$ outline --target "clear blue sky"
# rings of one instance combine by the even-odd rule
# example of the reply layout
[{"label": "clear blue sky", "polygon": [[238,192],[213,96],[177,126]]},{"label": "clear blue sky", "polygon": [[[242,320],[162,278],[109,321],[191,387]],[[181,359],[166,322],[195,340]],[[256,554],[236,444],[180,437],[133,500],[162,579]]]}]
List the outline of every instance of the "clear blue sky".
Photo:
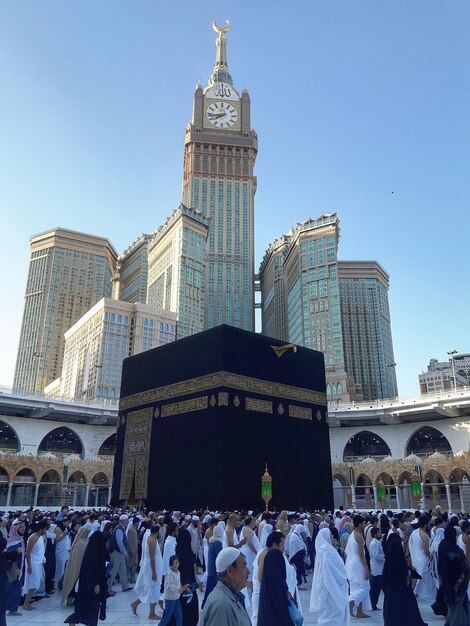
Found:
[{"label": "clear blue sky", "polygon": [[2,295],[0,306],[0,384],[12,384],[28,263],[29,235],[57,226],[107,236],[120,252],[139,234],[154,230],[180,201],[184,128],[190,119],[194,86],[199,79],[205,85],[212,68],[215,52],[211,19],[232,19],[228,50],[229,64],[237,88],[248,87],[252,101],[252,122],[259,135],[258,184],[255,207],[256,257],[258,266],[268,243],[298,221],[329,211],[338,211],[341,221],[340,259],[377,259],[391,275],[390,299],[399,389],[403,396],[418,391],[417,376],[431,357],[444,358],[447,350],[470,351],[470,285],[467,252],[470,231],[469,116],[470,3],[466,0],[399,0],[387,1],[314,0],[292,3],[233,1],[82,0],[78,2],[3,0],[0,4],[0,183]]}]

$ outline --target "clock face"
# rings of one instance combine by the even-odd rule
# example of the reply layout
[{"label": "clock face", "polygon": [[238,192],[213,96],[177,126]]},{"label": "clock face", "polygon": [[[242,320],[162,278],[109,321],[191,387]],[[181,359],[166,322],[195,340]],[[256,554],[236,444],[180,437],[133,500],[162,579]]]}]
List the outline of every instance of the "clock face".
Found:
[{"label": "clock face", "polygon": [[230,102],[224,101],[217,101],[208,105],[206,109],[206,117],[210,124],[217,128],[224,129],[232,127],[238,120],[238,110]]}]

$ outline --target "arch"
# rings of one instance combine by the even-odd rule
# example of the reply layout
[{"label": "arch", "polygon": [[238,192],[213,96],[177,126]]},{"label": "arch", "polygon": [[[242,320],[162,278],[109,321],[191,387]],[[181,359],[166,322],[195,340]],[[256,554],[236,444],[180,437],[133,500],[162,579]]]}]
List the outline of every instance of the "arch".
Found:
[{"label": "arch", "polygon": [[35,485],[36,477],[33,471],[28,467],[24,467],[16,473],[12,487],[11,496],[11,505],[14,507],[33,506],[34,502]]},{"label": "arch", "polygon": [[81,471],[77,470],[72,473],[68,479],[67,483],[80,484],[86,484],[87,480],[85,474]]},{"label": "arch", "polygon": [[356,501],[363,506],[369,509],[372,505],[372,495],[373,491],[371,478],[367,474],[361,473],[356,480],[355,495],[356,493]]},{"label": "arch", "polygon": [[109,481],[107,476],[103,472],[99,472],[93,476],[92,481],[91,481],[93,485],[106,486],[106,488],[109,484]]},{"label": "arch", "polygon": [[410,437],[405,449],[405,457],[411,454],[415,454],[422,457],[425,457],[430,455],[436,451],[445,454],[452,453],[452,448],[448,440],[442,432],[433,427],[425,425],[416,430]]},{"label": "arch", "polygon": [[55,469],[51,469],[47,471],[46,471],[41,478],[40,483],[60,483],[61,479],[59,474]]},{"label": "arch", "polygon": [[55,469],[51,469],[46,471],[41,478],[38,493],[37,506],[52,507],[59,507],[61,503],[62,489],[61,479],[59,474]]},{"label": "arch", "polygon": [[465,500],[468,498],[470,481],[470,474],[464,468],[455,468],[449,473],[450,496],[453,511],[461,510],[465,510]]},{"label": "arch", "polygon": [[372,481],[370,477],[366,474],[362,473],[357,477],[356,482],[357,486],[363,486],[361,487],[368,486],[372,486]]},{"label": "arch", "polygon": [[403,471],[398,477],[397,488],[400,500],[400,504],[402,508],[410,509],[414,508],[413,500],[411,491],[411,487],[412,471]]},{"label": "arch", "polygon": [[23,483],[28,483],[30,482],[35,483],[36,481],[36,477],[34,472],[30,468],[26,467],[17,472],[14,479],[14,482]]},{"label": "arch", "polygon": [[11,452],[18,452],[21,450],[21,446],[19,438],[16,432],[10,425],[3,421],[0,421],[0,449]]},{"label": "arch", "polygon": [[403,485],[405,481],[406,481],[409,486],[411,483],[411,477],[412,475],[410,471],[404,471],[399,475],[398,479],[398,483],[399,485]]},{"label": "arch", "polygon": [[442,475],[438,470],[432,469],[426,473],[424,481],[426,483],[436,483],[434,484],[440,483],[444,484],[445,483],[444,479]]},{"label": "arch", "polygon": [[347,487],[349,486],[349,482],[343,474],[339,473],[335,473],[333,476],[333,480],[336,480],[340,482],[343,487]]},{"label": "arch", "polygon": [[455,483],[462,483],[464,476],[469,482],[470,480],[470,475],[465,469],[461,468],[454,468],[450,473],[449,478],[449,482],[450,484]]},{"label": "arch", "polygon": [[42,440],[38,448],[38,452],[50,452],[64,456],[71,454],[78,454],[82,459],[84,448],[81,439],[75,431],[67,427],[59,427],[48,433]]},{"label": "arch", "polygon": [[7,470],[3,467],[0,466],[0,482],[9,482],[10,480],[9,474]]},{"label": "arch", "polygon": [[381,472],[377,477],[374,485],[378,485],[379,481],[381,480],[384,484],[386,487],[391,486],[395,486],[395,484],[394,480],[391,475],[386,472]]},{"label": "arch", "polygon": [[98,451],[98,456],[102,456],[107,457],[115,455],[116,449],[117,433],[115,433],[108,437],[101,445]]},{"label": "arch", "polygon": [[445,510],[447,507],[447,498],[443,475],[438,470],[433,469],[428,471],[424,477],[424,498],[425,508],[435,507],[437,505],[441,505]]},{"label": "arch", "polygon": [[390,448],[383,438],[371,431],[364,430],[357,433],[351,437],[344,448],[343,457],[343,462],[361,460],[367,457],[382,459],[390,455],[391,452]]}]

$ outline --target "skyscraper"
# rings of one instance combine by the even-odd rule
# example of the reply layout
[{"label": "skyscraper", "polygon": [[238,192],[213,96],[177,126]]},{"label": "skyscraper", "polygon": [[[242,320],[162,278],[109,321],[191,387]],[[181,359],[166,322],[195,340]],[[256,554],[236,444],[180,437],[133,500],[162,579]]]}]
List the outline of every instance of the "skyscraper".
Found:
[{"label": "skyscraper", "polygon": [[388,298],[389,276],[376,261],[339,261],[337,257],[339,237],[339,220],[336,214],[326,214],[316,219],[306,220],[277,239],[268,247],[259,270],[262,304],[262,333],[323,352],[325,356],[328,401],[335,403],[396,397],[397,388]]},{"label": "skyscraper", "polygon": [[205,323],[206,329],[224,323],[254,331],[254,197],[256,190],[256,178],[253,174],[258,145],[256,132],[251,129],[249,93],[244,88],[241,97],[235,87],[227,65],[226,34],[231,27],[220,28],[214,22],[213,26],[218,35],[216,42],[216,61],[206,89],[198,84],[195,91],[192,118],[185,135],[183,186],[183,204],[201,211],[210,220],[207,247],[207,261]]},{"label": "skyscraper", "polygon": [[106,239],[60,228],[56,228],[32,237],[30,247],[30,259],[25,298],[25,304],[14,379],[14,389],[21,393],[41,393],[44,387],[59,377],[61,371],[64,345],[64,333],[101,298],[111,296],[113,276],[117,255],[111,243]]},{"label": "skyscraper", "polygon": [[338,261],[338,271],[343,343],[347,372],[361,388],[364,400],[392,398],[398,396],[391,327],[391,321],[388,298],[389,276],[377,261]]},{"label": "skyscraper", "polygon": [[128,247],[118,258],[119,286],[118,294],[120,299],[127,302],[136,303],[146,303],[147,291],[148,263],[148,245],[153,236],[149,234],[142,234],[133,242]]},{"label": "skyscraper", "polygon": [[171,215],[164,224],[157,229],[148,245],[148,281],[147,304],[177,313],[177,338],[179,339],[204,330],[204,315],[206,296],[206,245],[208,230],[208,221],[200,211],[180,205]]},{"label": "skyscraper", "polygon": [[360,394],[353,381],[346,372],[342,333],[337,264],[337,252],[339,236],[339,220],[336,214],[325,214],[316,219],[309,219],[299,224],[269,246],[261,265],[259,273],[262,298],[262,333],[323,352],[325,359],[328,398],[336,402],[348,402],[359,398]]},{"label": "skyscraper", "polygon": [[55,385],[61,397],[90,401],[102,399],[119,399],[121,379],[122,362],[124,358],[159,346],[174,341],[176,334],[176,313],[140,303],[131,303],[107,298],[103,298],[96,304],[65,333],[65,347],[62,372],[59,385]]}]

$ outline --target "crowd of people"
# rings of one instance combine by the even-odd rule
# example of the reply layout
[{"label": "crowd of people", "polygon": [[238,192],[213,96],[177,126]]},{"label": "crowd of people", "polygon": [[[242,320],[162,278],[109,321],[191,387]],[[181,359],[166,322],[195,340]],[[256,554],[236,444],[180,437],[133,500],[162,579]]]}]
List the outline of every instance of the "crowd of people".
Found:
[{"label": "crowd of people", "polygon": [[[116,594],[131,591],[128,610],[136,615],[147,606],[149,620],[160,621],[161,626],[302,626],[304,610],[315,612],[320,626],[342,626],[350,623],[350,618],[367,619],[372,611],[382,610],[385,626],[424,626],[417,601],[429,604],[436,615],[446,616],[445,626],[470,626],[469,582],[470,522],[467,515],[451,515],[440,510],[408,512],[376,511],[294,512],[150,511],[132,508],[80,511],[62,510],[43,513],[33,510],[5,513],[0,521],[0,626],[4,625],[6,612],[13,617],[35,609],[36,602],[55,593],[63,604],[74,608],[64,623],[94,626],[106,617],[106,606]],[[309,607],[302,607],[299,590],[307,590],[308,577],[312,578]]]}]

